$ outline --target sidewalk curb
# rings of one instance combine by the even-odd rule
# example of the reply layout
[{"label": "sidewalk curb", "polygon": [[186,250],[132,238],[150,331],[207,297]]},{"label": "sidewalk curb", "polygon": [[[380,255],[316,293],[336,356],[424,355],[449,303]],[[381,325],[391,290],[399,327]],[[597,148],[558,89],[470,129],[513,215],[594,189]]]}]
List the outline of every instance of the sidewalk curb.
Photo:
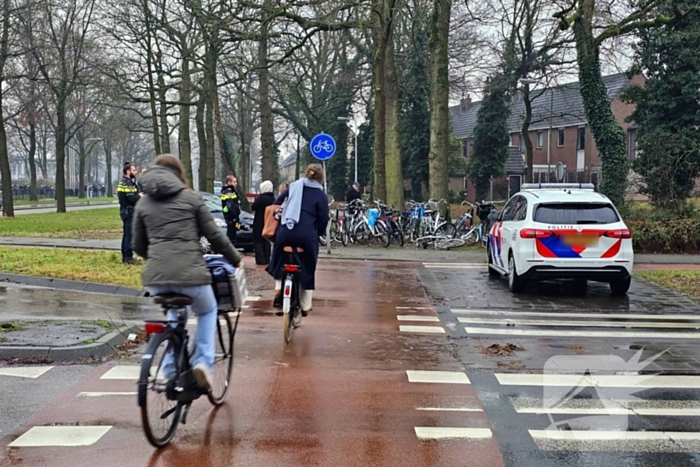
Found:
[{"label": "sidewalk curb", "polygon": [[[41,209],[56,208],[56,203],[52,204],[48,204],[30,205],[31,206],[23,205],[15,206],[14,209],[16,211],[20,211],[37,209]],[[114,201],[110,202],[99,202],[90,204],[86,203],[73,203],[65,204],[67,208],[73,207],[90,206],[105,206],[118,205],[118,201]]]},{"label": "sidewalk curb", "polygon": [[[105,251],[109,252],[116,251],[120,251],[120,248],[99,247],[87,245],[83,246],[70,245],[54,243],[50,244],[40,244],[28,242],[8,242],[0,239],[0,246],[14,246],[21,247],[44,248],[69,249],[76,250]],[[10,238],[9,236],[4,238]]]},{"label": "sidewalk curb", "polygon": [[79,281],[32,276],[4,273],[0,273],[0,281],[7,281],[25,285],[65,290],[94,293],[124,296],[135,297],[144,297],[148,296],[146,290],[113,285]]},{"label": "sidewalk curb", "polygon": [[38,346],[34,347],[24,346],[0,346],[0,359],[12,359],[47,358],[55,362],[69,361],[87,358],[105,357],[119,352],[118,347],[124,343],[130,333],[138,331],[139,327],[135,325],[127,325],[105,335],[92,344],[68,347],[50,347]]}]

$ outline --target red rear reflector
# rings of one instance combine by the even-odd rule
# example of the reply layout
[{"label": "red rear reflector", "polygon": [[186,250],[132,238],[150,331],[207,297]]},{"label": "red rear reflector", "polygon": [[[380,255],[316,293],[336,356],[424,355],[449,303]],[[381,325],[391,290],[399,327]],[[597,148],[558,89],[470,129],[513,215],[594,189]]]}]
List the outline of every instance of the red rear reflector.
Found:
[{"label": "red rear reflector", "polygon": [[291,287],[285,287],[284,292],[284,296],[286,297],[290,297],[291,295]]},{"label": "red rear reflector", "polygon": [[629,229],[617,229],[615,230],[610,230],[605,232],[604,236],[611,238],[626,239],[631,239],[632,235]]},{"label": "red rear reflector", "polygon": [[294,273],[299,271],[299,269],[300,269],[298,265],[285,265],[284,267],[284,271],[290,273]]},{"label": "red rear reflector", "polygon": [[146,323],[145,326],[145,332],[148,334],[158,334],[163,332],[164,330],[165,325],[162,323]]},{"label": "red rear reflector", "polygon": [[541,229],[533,229],[529,228],[527,229],[522,229],[520,232],[520,237],[525,239],[540,238],[544,238],[549,237],[554,235],[553,231]]}]

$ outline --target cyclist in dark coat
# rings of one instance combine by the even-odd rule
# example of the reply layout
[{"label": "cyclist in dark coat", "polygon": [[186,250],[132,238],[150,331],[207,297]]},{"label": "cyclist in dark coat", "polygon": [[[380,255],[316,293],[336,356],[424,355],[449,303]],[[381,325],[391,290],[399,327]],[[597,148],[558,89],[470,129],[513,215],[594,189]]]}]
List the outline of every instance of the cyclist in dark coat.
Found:
[{"label": "cyclist in dark coat", "polygon": [[284,264],[286,257],[282,249],[286,246],[292,246],[304,248],[304,252],[299,254],[299,258],[301,269],[299,273],[300,289],[299,297],[303,317],[312,309],[312,291],[316,288],[314,279],[319,250],[319,236],[324,235],[329,219],[328,199],[322,185],[324,178],[323,168],[318,164],[310,164],[307,168],[305,177],[291,184],[288,190],[283,193],[275,200],[275,204],[282,204],[287,201],[284,208],[277,233],[270,264],[266,269],[275,279],[274,307],[282,307],[282,293],[281,293]]}]

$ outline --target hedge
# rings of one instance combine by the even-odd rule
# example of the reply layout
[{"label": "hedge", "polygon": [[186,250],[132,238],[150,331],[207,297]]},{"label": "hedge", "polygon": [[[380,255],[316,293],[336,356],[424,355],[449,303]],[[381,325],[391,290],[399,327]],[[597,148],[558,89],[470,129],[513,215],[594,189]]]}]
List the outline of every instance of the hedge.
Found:
[{"label": "hedge", "polygon": [[633,235],[633,245],[635,253],[660,253],[683,254],[692,254],[700,252],[700,219],[695,218],[677,219],[660,221],[652,220],[627,220],[626,223]]}]

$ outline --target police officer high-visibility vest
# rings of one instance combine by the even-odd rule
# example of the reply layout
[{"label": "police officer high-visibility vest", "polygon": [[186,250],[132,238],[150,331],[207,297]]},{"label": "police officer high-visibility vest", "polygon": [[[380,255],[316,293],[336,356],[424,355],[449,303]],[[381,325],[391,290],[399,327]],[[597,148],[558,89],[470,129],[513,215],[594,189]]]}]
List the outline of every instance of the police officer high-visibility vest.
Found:
[{"label": "police officer high-visibility vest", "polygon": [[220,196],[225,219],[228,224],[236,224],[239,222],[240,212],[239,198],[234,187],[227,184],[222,190]]},{"label": "police officer high-visibility vest", "polygon": [[117,191],[120,208],[120,213],[122,217],[130,215],[133,213],[133,209],[139,198],[139,191],[134,181],[129,177],[123,177],[117,187]]}]

